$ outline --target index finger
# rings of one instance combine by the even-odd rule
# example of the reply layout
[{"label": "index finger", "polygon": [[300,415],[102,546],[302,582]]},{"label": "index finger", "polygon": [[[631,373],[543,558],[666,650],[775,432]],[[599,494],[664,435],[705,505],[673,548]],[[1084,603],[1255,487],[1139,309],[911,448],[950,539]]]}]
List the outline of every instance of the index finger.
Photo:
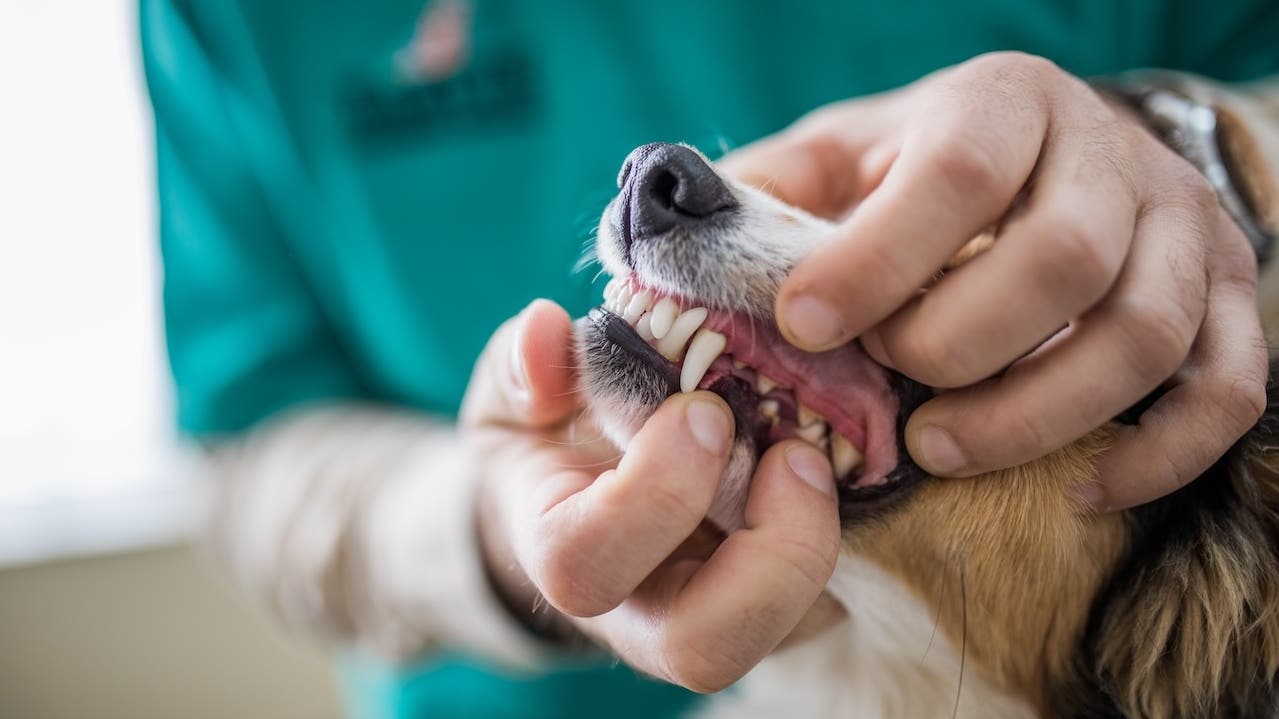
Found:
[{"label": "index finger", "polygon": [[961,246],[996,222],[1008,209],[1036,165],[1047,124],[1047,113],[1042,104],[967,96],[962,92],[933,94],[932,105],[919,108],[917,124],[908,132],[899,155],[883,181],[836,231],[830,241],[799,264],[783,285],[776,301],[780,328],[790,343],[813,352],[839,346],[887,317],[925,285]]}]

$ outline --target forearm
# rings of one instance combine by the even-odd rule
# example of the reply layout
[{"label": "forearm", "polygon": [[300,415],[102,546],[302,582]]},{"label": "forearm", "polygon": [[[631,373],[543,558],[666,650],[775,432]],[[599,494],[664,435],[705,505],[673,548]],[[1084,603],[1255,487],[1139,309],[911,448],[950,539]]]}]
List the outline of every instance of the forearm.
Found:
[{"label": "forearm", "polygon": [[239,581],[267,600],[290,625],[335,638],[358,640],[389,656],[405,657],[433,646],[447,646],[515,665],[531,665],[540,650],[529,634],[500,606],[488,586],[476,539],[472,475],[452,426],[417,415],[368,406],[341,405],[284,414],[237,442],[220,445],[211,451],[218,480],[218,501],[213,523],[215,545]]}]

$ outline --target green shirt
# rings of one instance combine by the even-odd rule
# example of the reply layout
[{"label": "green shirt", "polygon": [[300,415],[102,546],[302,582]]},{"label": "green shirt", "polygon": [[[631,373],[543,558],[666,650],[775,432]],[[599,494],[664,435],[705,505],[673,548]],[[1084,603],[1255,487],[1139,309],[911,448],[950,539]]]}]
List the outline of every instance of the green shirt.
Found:
[{"label": "green shirt", "polygon": [[[362,398],[444,413],[455,411],[476,355],[495,326],[536,296],[551,297],[579,315],[599,297],[592,272],[572,272],[630,148],[651,141],[687,141],[713,152],[770,134],[823,103],[900,85],[988,50],[1018,49],[1046,56],[1085,77],[1145,66],[1188,70],[1231,81],[1279,72],[1279,5],[1271,0],[908,0],[873,2],[678,0],[477,0],[469,20],[445,28],[467,48],[455,68],[432,81],[404,72],[404,58],[424,0],[141,0],[142,51],[155,109],[167,336],[182,429],[198,436],[238,431],[288,405],[321,398]],[[670,715],[688,696],[607,667],[513,679],[452,658],[434,658],[429,672],[396,671],[366,682],[391,716],[520,716]]]}]

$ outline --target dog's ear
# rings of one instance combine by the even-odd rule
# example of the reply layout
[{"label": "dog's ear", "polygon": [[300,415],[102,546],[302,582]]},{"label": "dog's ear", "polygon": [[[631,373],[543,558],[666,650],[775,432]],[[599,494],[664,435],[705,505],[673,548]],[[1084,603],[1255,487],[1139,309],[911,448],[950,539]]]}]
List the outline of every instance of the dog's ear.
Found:
[{"label": "dog's ear", "polygon": [[1062,716],[1187,717],[1277,717],[1279,705],[1279,387],[1274,380],[1276,367],[1272,366],[1267,411],[1255,427],[1204,475],[1172,495],[1128,512],[1129,549],[1094,605],[1078,659],[1077,674],[1057,690]]}]

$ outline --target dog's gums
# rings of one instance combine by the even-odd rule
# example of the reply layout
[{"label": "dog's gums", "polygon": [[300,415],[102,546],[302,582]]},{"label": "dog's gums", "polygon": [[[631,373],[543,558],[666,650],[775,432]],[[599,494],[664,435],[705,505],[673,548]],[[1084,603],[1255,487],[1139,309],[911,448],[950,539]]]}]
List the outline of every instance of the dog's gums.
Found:
[{"label": "dog's gums", "polygon": [[[829,397],[824,397],[793,367],[783,367],[785,353],[769,352],[776,342],[773,335],[751,323],[748,335],[737,329],[738,321],[730,313],[716,312],[714,316],[704,307],[681,308],[678,299],[661,296],[630,281],[615,279],[604,289],[604,309],[619,316],[668,362],[679,367],[679,391],[708,389],[725,398],[743,425],[737,431],[753,436],[758,450],[784,439],[799,438],[827,453],[837,478],[848,480],[861,471],[867,431],[863,425]],[[830,420],[813,406],[829,407]],[[769,375],[767,371],[788,378],[784,381]],[[711,328],[726,329],[727,335]]]}]

